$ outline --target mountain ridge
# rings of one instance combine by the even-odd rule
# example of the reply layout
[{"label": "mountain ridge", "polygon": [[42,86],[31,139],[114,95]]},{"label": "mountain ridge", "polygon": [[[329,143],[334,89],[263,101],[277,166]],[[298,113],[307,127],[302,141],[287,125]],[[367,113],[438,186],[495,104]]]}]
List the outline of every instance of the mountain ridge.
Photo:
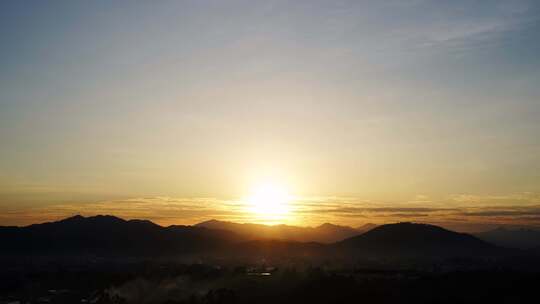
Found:
[{"label": "mountain ridge", "polygon": [[126,220],[113,216],[98,215],[91,217],[75,216],[58,221],[31,225],[24,227],[0,227],[0,248],[3,252],[22,253],[65,254],[82,253],[92,254],[149,255],[175,253],[189,253],[221,247],[237,237],[231,232],[215,231],[200,227],[180,226],[163,227],[146,220]]},{"label": "mountain ridge", "polygon": [[329,244],[366,232],[348,226],[344,226],[328,223],[324,223],[315,227],[303,227],[287,225],[268,225],[249,223],[237,223],[212,219],[194,225],[194,226],[215,229],[229,230],[248,239],[258,239],[262,238],[269,239],[276,239],[303,242],[316,242]]},{"label": "mountain ridge", "polygon": [[[174,226],[163,227],[147,220],[126,220],[112,216],[100,216],[88,217],[76,216],[58,221],[21,227],[0,227],[0,253],[22,255],[47,254],[79,255],[83,254],[127,256],[171,256],[211,254],[217,257],[251,255],[260,257],[331,256],[340,253],[351,259],[370,256],[378,258],[387,256],[400,257],[430,257],[471,256],[498,254],[500,248],[468,234],[454,232],[437,226],[425,224],[403,223],[389,224],[378,226],[362,234],[352,236],[331,244],[309,241],[305,239],[301,242],[261,234],[258,238],[253,238],[225,229],[219,229],[223,223],[218,221],[209,221],[193,226]],[[287,231],[297,227],[284,225],[268,226],[253,224],[234,224],[242,227],[266,229],[275,228]],[[342,225],[324,224],[310,229],[342,229]],[[206,227],[210,222],[220,227],[211,228]],[[253,233],[261,233],[255,229]]]}]

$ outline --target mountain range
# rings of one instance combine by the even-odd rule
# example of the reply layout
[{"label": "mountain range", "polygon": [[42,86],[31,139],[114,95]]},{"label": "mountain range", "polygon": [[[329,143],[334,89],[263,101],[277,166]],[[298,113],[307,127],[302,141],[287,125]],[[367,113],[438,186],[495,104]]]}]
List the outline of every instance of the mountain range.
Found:
[{"label": "mountain range", "polygon": [[127,221],[117,217],[98,215],[100,216],[88,217],[76,216],[55,222],[31,225],[26,227],[0,227],[0,251],[4,253],[49,254],[80,254],[133,255],[180,254],[198,251],[204,251],[219,248],[239,238],[231,232],[220,230],[189,226],[175,226],[163,227],[146,220],[131,220]]},{"label": "mountain range", "polygon": [[286,225],[276,225],[272,226],[248,223],[242,224],[231,222],[214,220],[210,220],[194,225],[197,227],[203,227],[211,229],[217,229],[231,231],[249,240],[271,239],[304,242],[332,243],[340,241],[350,237],[364,233],[377,226],[369,223],[357,228],[326,223],[316,227],[302,227]]},{"label": "mountain range", "polygon": [[[440,227],[426,224],[404,223],[388,224],[375,227],[368,225],[365,232],[348,227],[326,224],[312,228],[305,228],[289,226],[268,226],[252,224],[239,224],[212,220],[192,226],[175,226],[163,227],[146,220],[125,220],[112,216],[100,216],[88,217],[76,216],[59,221],[22,227],[0,227],[0,255],[79,255],[83,254],[113,256],[174,256],[194,254],[230,255],[234,256],[247,255],[279,255],[288,257],[298,255],[345,255],[349,257],[365,256],[378,257],[436,257],[471,256],[500,254],[500,248],[471,235],[447,230]],[[313,241],[314,239],[329,242],[325,244]],[[345,238],[336,242],[331,241],[341,237]]]}]

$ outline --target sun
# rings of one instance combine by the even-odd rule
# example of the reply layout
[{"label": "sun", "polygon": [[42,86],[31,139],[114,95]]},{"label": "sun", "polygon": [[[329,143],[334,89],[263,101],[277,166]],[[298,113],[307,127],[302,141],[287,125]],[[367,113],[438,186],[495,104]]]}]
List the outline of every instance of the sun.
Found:
[{"label": "sun", "polygon": [[261,183],[252,188],[249,195],[246,200],[248,210],[253,214],[265,217],[278,217],[287,215],[290,211],[291,196],[285,187],[275,183],[265,182],[266,183]]}]

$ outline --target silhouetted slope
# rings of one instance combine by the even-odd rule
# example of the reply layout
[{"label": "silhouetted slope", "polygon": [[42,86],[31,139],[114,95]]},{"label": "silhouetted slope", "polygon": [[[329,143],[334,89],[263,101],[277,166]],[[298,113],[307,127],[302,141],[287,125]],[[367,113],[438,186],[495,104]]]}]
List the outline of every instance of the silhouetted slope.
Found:
[{"label": "silhouetted slope", "polygon": [[406,223],[398,223],[379,226],[361,235],[347,239],[336,244],[336,247],[342,250],[352,251],[359,255],[385,256],[406,257],[433,257],[466,256],[496,253],[499,248],[478,239],[472,235],[450,231],[437,226],[424,224]]},{"label": "silhouetted slope", "polygon": [[235,237],[234,233],[189,226],[173,226],[165,228],[148,221],[138,220],[127,221],[113,216],[102,216],[88,217],[77,216],[56,222],[32,225],[25,227],[0,227],[0,248],[3,253],[48,254],[69,254],[73,253],[139,255],[166,255],[193,252],[218,248],[226,244]]},{"label": "silhouetted slope", "polygon": [[492,230],[475,234],[475,236],[481,239],[494,244],[505,247],[513,248],[528,249],[540,246],[540,231],[533,230],[527,229],[508,229],[500,227]]},{"label": "silhouetted slope", "polygon": [[367,223],[355,229],[361,233],[364,233],[369,231],[377,227],[378,225],[370,223]]},{"label": "silhouetted slope", "polygon": [[272,226],[257,224],[252,224],[248,223],[244,224],[214,220],[210,220],[195,225],[198,227],[204,227],[212,229],[218,229],[231,231],[249,240],[275,239],[280,240],[284,240],[300,242],[309,242],[332,243],[360,234],[362,232],[350,227],[336,225],[328,223],[323,224],[317,227],[303,227],[284,225],[278,225]]}]

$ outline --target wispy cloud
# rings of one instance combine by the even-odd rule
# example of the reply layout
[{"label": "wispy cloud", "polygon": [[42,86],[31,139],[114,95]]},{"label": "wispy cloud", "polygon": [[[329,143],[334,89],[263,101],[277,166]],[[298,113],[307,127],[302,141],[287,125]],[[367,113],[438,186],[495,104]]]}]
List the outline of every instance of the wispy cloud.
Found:
[{"label": "wispy cloud", "polygon": [[[401,221],[414,221],[438,224],[460,229],[474,229],[480,227],[503,225],[540,226],[540,206],[537,193],[519,193],[501,196],[455,195],[448,202],[429,203],[393,202],[379,202],[350,198],[328,197],[319,197],[298,199],[291,203],[291,214],[278,222],[302,225],[316,225],[327,222],[356,226],[368,222],[380,224]],[[214,218],[216,219],[243,222],[262,222],[250,212],[245,203],[239,200],[225,200],[213,198],[190,198],[148,197],[78,204],[61,204],[41,207],[21,208],[0,213],[0,224],[5,225],[21,225],[56,220],[76,214],[90,215],[110,214],[130,219],[139,218],[152,220],[162,225],[183,224],[192,224]]]},{"label": "wispy cloud", "polygon": [[417,10],[418,16],[412,20],[405,22],[391,32],[406,45],[413,47],[428,47],[463,48],[476,47],[500,38],[503,35],[530,25],[538,18],[529,12],[534,9],[535,2],[526,0],[518,1],[495,1],[480,2],[457,1],[451,5],[441,5],[440,1],[420,1],[414,2],[407,8]]},{"label": "wispy cloud", "polygon": [[458,194],[450,196],[451,201],[455,202],[461,206],[466,206],[470,205],[479,206],[490,206],[494,207],[508,205],[517,205],[515,206],[527,205],[527,206],[540,204],[540,194],[533,192],[523,192],[521,193],[516,193],[501,195],[485,195],[463,194]]}]

